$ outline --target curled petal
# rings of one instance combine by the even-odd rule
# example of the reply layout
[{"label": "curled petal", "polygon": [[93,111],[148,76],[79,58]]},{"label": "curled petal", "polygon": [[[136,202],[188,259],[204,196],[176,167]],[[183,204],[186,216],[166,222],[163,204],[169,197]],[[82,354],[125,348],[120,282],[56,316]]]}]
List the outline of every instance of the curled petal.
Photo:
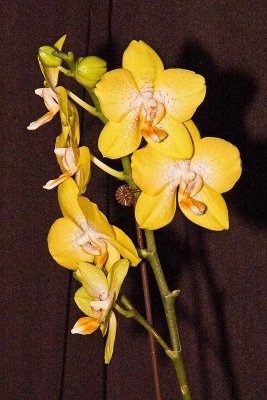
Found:
[{"label": "curled petal", "polygon": [[107,340],[105,346],[104,359],[105,357],[105,364],[109,364],[112,357],[113,352],[114,348],[116,334],[117,324],[116,317],[114,313],[115,312],[111,312],[109,318],[109,330]]},{"label": "curled petal", "polygon": [[54,188],[59,185],[71,176],[73,174],[67,173],[63,173],[65,174],[61,174],[58,178],[51,180],[50,180],[42,187],[48,190],[50,190]]},{"label": "curled petal", "polygon": [[59,204],[62,212],[64,216],[70,219],[74,222],[81,226],[87,226],[87,222],[82,210],[80,206],[78,201],[79,193],[79,189],[75,181],[71,178],[69,178],[60,185],[58,189],[58,194]]},{"label": "curled petal", "polygon": [[90,152],[88,147],[84,146],[78,148],[79,160],[79,168],[77,172],[76,173],[75,179],[79,188],[80,194],[82,194],[86,192],[88,182],[90,181],[91,175],[91,165]]},{"label": "curled petal", "polygon": [[93,318],[89,317],[83,317],[79,319],[74,326],[71,331],[72,334],[80,334],[85,335],[93,333],[94,331],[98,329],[99,325],[100,325],[98,319]]},{"label": "curled petal", "polygon": [[50,111],[41,117],[37,120],[33,122],[31,122],[29,126],[26,128],[29,130],[35,130],[41,126],[52,120],[55,115],[59,110],[59,108],[58,107]]},{"label": "curled petal", "polygon": [[141,228],[152,230],[158,229],[170,223],[174,216],[176,209],[176,198],[177,188],[169,185],[161,192],[155,196],[149,196],[142,192],[139,197],[136,205],[135,212],[136,220]]},{"label": "curled petal", "polygon": [[115,234],[115,240],[109,237],[105,239],[109,242],[119,251],[123,258],[129,260],[131,266],[136,266],[141,260],[138,255],[135,247],[132,241],[131,240],[122,230],[115,226],[113,226],[113,227]]}]

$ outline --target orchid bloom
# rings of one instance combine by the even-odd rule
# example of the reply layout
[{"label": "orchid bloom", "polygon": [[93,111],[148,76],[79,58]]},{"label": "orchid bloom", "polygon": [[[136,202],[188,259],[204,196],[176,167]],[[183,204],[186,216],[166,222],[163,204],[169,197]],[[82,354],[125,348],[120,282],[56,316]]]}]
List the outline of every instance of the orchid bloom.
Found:
[{"label": "orchid bloom", "polygon": [[99,326],[104,337],[108,330],[108,335],[105,347],[105,363],[109,363],[112,356],[116,333],[116,318],[112,308],[118,296],[122,284],[128,272],[129,264],[127,260],[122,259],[113,264],[106,277],[103,271],[99,269],[95,266],[88,263],[82,262],[78,263],[78,267],[75,273],[75,278],[79,280],[83,286],[75,293],[75,301],[78,306],[87,316],[79,319],[70,332],[74,334],[76,333],[84,335],[93,333]]},{"label": "orchid bloom", "polygon": [[177,189],[179,185],[178,202],[181,210],[189,220],[201,226],[213,230],[219,230],[228,229],[229,225],[227,206],[221,194],[231,189],[239,178],[241,174],[241,163],[238,149],[233,145],[223,139],[208,137],[201,139],[194,135],[195,149],[193,157],[189,160],[174,159],[159,153],[149,146],[135,152],[132,157],[132,168],[133,178],[142,191],[138,199],[135,211],[137,220],[141,228],[146,228],[152,230],[160,228],[168,224],[173,218],[176,210],[177,196]]},{"label": "orchid bloom", "polygon": [[138,149],[143,136],[151,146],[156,146],[157,151],[170,156],[185,159],[192,157],[193,146],[190,136],[183,122],[191,118],[197,108],[204,99],[206,90],[205,81],[203,77],[191,71],[182,69],[169,69],[165,70],[162,61],[153,49],[143,42],[132,41],[123,55],[122,68],[108,72],[102,76],[101,80],[96,86],[95,94],[99,97],[102,112],[110,120],[103,129],[99,138],[99,148],[104,157],[119,158],[127,155]]},{"label": "orchid bloom", "polygon": [[57,219],[52,226],[48,235],[48,245],[50,253],[57,263],[66,268],[76,270],[78,262],[83,261],[94,263],[100,268],[105,264],[105,268],[108,270],[114,261],[119,259],[121,254],[123,258],[130,260],[130,265],[136,266],[140,260],[134,245],[128,236],[121,230],[115,226],[110,225],[107,219],[99,210],[96,205],[83,196],[79,196],[79,189],[76,183],[72,178],[68,178],[58,187],[58,195],[60,207],[64,217]]},{"label": "orchid bloom", "polygon": [[[44,84],[44,88],[39,88],[34,91],[39,96],[43,98],[45,105],[48,110],[46,114],[35,121],[30,123],[30,125],[26,128],[29,130],[34,130],[52,120],[52,119],[59,111],[58,96],[56,87],[58,82],[58,77],[59,71],[57,67],[48,67],[42,64],[38,57],[39,64],[43,75],[45,79]],[[63,35],[53,46],[60,51],[62,49],[64,42],[66,38],[66,35]]]}]

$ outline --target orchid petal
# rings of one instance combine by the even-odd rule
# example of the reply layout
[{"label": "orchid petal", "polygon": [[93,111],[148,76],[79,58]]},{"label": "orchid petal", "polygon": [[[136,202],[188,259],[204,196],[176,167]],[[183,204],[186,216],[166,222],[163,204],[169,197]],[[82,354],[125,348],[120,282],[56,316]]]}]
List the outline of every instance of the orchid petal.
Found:
[{"label": "orchid petal", "polygon": [[207,185],[204,184],[202,188],[199,193],[192,198],[202,203],[206,206],[206,212],[201,215],[197,215],[188,209],[180,206],[180,202],[182,198],[180,191],[178,198],[180,208],[184,215],[190,220],[196,224],[208,229],[217,231],[222,230],[227,230],[229,227],[229,223],[227,206],[222,196],[217,192],[212,189]]},{"label": "orchid petal", "polygon": [[105,346],[104,356],[105,360],[105,364],[109,364],[113,354],[114,346],[115,342],[117,325],[116,317],[114,313],[115,312],[111,312],[109,318],[109,330]]},{"label": "orchid petal", "polygon": [[78,201],[79,193],[79,189],[75,181],[71,178],[69,178],[60,185],[58,189],[58,194],[59,204],[63,215],[79,225],[82,226],[84,225],[87,226],[87,222],[82,210],[80,206]]},{"label": "orchid petal", "polygon": [[134,110],[124,115],[125,116],[118,122],[109,121],[105,126],[102,131],[99,138],[98,145],[100,151],[104,157],[108,157],[114,159],[123,157],[131,153],[138,148],[141,142],[142,136],[139,128],[138,113]]},{"label": "orchid petal", "polygon": [[137,88],[136,84],[130,71],[123,69],[115,69],[115,70],[108,72],[102,76],[101,80],[96,86],[95,92],[100,102],[101,109],[104,115],[110,120],[118,122],[131,110],[133,101],[136,99],[139,94]]},{"label": "orchid petal", "polygon": [[239,150],[232,144],[222,139],[211,137],[206,137],[197,142],[195,149],[195,153],[191,161],[190,167],[193,171],[202,176],[204,182],[216,191],[222,193],[231,189],[239,178],[241,174],[241,163]]},{"label": "orchid petal", "polygon": [[192,140],[187,128],[183,124],[178,122],[167,113],[163,119],[156,126],[166,132],[168,136],[162,142],[156,143],[152,140],[146,139],[150,146],[151,146],[157,151],[170,157],[180,159],[188,159],[192,157],[193,151],[193,145]]},{"label": "orchid petal", "polygon": [[55,115],[59,110],[58,106],[57,108],[51,110],[47,113],[38,119],[38,120],[31,122],[27,128],[29,130],[35,130],[41,126],[52,120]]},{"label": "orchid petal", "polygon": [[113,229],[115,233],[115,239],[108,237],[106,240],[109,242],[119,251],[123,258],[129,260],[131,266],[136,266],[141,260],[138,255],[135,247],[132,241],[131,240],[122,230],[115,226],[113,226]]},{"label": "orchid petal", "polygon": [[86,192],[88,182],[89,182],[91,175],[91,165],[90,152],[88,147],[84,146],[78,148],[79,162],[79,168],[77,172],[76,173],[75,179],[79,188],[79,193],[82,194]]},{"label": "orchid petal", "polygon": [[[132,175],[135,182],[140,189],[149,195],[156,195],[160,193],[169,183],[173,168],[175,169],[174,162],[171,158],[156,151],[157,147],[149,146],[151,145],[145,147],[134,152],[132,156]],[[177,185],[178,187],[179,180],[178,178]]]},{"label": "orchid petal", "polygon": [[81,196],[80,196],[78,200],[79,205],[87,221],[87,225],[96,232],[115,238],[115,234],[112,227],[109,223],[105,215],[100,211],[95,203],[91,202],[88,198]]},{"label": "orchid petal", "polygon": [[90,305],[90,302],[94,299],[88,295],[84,287],[80,287],[76,292],[74,298],[75,302],[81,311],[88,316],[91,317],[95,318],[96,317],[98,313],[94,311]]},{"label": "orchid petal", "polygon": [[183,122],[183,123],[188,131],[192,139],[194,146],[195,146],[197,142],[201,139],[200,133],[198,129],[192,120],[190,120]]},{"label": "orchid petal", "polygon": [[157,54],[152,48],[142,41],[138,41],[133,40],[126,49],[124,53],[122,62],[123,68],[125,68],[131,72],[138,86],[139,90],[145,90],[146,87],[153,87],[154,81],[161,73],[164,69],[163,63],[160,58]]},{"label": "orchid petal", "polygon": [[65,174],[61,174],[58,178],[50,180],[42,187],[48,190],[50,190],[54,188],[59,185],[67,179],[73,174],[70,173],[63,173]]},{"label": "orchid petal", "polygon": [[81,282],[87,293],[91,297],[95,299],[104,300],[108,299],[109,289],[108,282],[104,272],[94,265],[84,262],[79,262],[77,265],[77,269],[75,272],[75,278]]},{"label": "orchid petal", "polygon": [[136,219],[141,229],[146,229],[153,230],[158,229],[166,225],[171,222],[174,216],[176,209],[176,198],[177,188],[170,185],[165,188],[159,194],[155,196],[149,196],[142,192],[137,201],[135,212]]},{"label": "orchid petal", "polygon": [[109,272],[107,278],[110,289],[110,290],[114,295],[114,301],[116,301],[120,291],[120,289],[125,278],[128,272],[129,266],[129,261],[124,259],[122,259],[114,263]]},{"label": "orchid petal", "polygon": [[93,318],[89,317],[82,317],[77,321],[71,331],[72,334],[80,334],[85,335],[93,333],[94,331],[98,329],[99,325],[100,325],[98,319]]},{"label": "orchid petal", "polygon": [[109,271],[112,266],[116,261],[120,260],[120,254],[118,250],[111,244],[108,242],[106,242],[107,248],[107,253],[108,255],[107,259],[105,263],[105,268],[109,273]]},{"label": "orchid petal", "polygon": [[168,113],[176,120],[182,122],[190,119],[198,107],[204,99],[206,91],[205,82],[204,78],[200,75],[196,74],[192,71],[181,69],[169,69],[162,72],[155,83],[155,88],[154,97],[165,105],[166,111]]},{"label": "orchid petal", "polygon": [[83,233],[76,224],[72,221],[66,218],[57,219],[51,227],[48,236],[48,245],[49,251],[52,256],[58,264],[66,268],[74,270],[77,268],[77,263],[80,261],[84,261],[93,262],[94,256],[85,252],[77,242],[77,238],[79,238]]}]

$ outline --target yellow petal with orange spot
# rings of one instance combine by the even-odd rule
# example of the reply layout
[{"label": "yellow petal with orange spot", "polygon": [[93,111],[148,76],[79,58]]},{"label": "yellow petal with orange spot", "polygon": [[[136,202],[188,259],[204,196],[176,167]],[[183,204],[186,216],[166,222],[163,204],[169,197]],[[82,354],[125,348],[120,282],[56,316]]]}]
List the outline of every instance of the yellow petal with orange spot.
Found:
[{"label": "yellow petal with orange spot", "polygon": [[80,229],[74,222],[69,219],[65,218],[57,219],[51,227],[48,236],[48,245],[49,251],[52,256],[58,264],[66,268],[74,270],[77,268],[77,263],[81,261],[94,262],[94,256],[89,254],[82,250],[81,246],[77,244],[77,240],[83,233]]},{"label": "yellow petal with orange spot", "polygon": [[133,101],[134,101],[138,95],[138,90],[136,84],[130,71],[123,69],[115,69],[115,70],[108,72],[102,76],[101,80],[96,86],[95,93],[98,97],[103,114],[110,120],[118,122],[131,110]]},{"label": "yellow petal with orange spot", "polygon": [[87,221],[88,226],[98,233],[104,234],[109,236],[115,238],[115,234],[113,229],[111,225],[109,223],[105,215],[99,210],[97,205],[89,200],[88,198],[81,196],[78,199],[78,201],[79,205]]},{"label": "yellow petal with orange spot", "polygon": [[100,325],[97,319],[89,317],[83,317],[79,319],[74,326],[71,331],[72,334],[80,334],[85,335],[93,333],[94,331],[98,329],[99,325]]},{"label": "yellow petal with orange spot", "polygon": [[139,197],[136,205],[135,212],[136,219],[141,228],[146,229],[153,230],[158,229],[166,225],[171,222],[174,216],[176,209],[176,197],[177,189],[169,185],[162,192],[155,196],[149,196],[142,192]]},{"label": "yellow petal with orange spot", "polygon": [[[187,218],[196,224],[208,229],[218,231],[223,230],[227,230],[229,227],[229,222],[227,206],[222,196],[217,192],[213,190],[207,185],[204,184],[201,190],[194,198],[202,203],[206,206],[206,212],[202,215],[197,215],[192,212],[188,209],[180,206],[180,209]],[[180,200],[183,198],[179,192],[178,200],[180,205]]]},{"label": "yellow petal with orange spot", "polygon": [[221,193],[225,192],[231,189],[239,178],[242,170],[239,150],[232,144],[220,138],[206,137],[197,142],[195,149],[195,153],[190,164],[190,168],[195,172],[202,176],[205,183],[218,192]]},{"label": "yellow petal with orange spot", "polygon": [[[134,152],[132,156],[132,176],[135,182],[140,189],[149,195],[156,195],[161,192],[169,183],[169,181],[173,164],[173,160],[161,153],[156,151],[157,148],[149,145],[145,147]],[[177,184],[178,187],[179,180]]]},{"label": "yellow petal with orange spot", "polygon": [[157,54],[152,48],[142,41],[138,41],[133,40],[124,52],[122,66],[131,72],[134,78],[137,83],[139,90],[147,86],[153,87],[155,79],[161,74],[164,69],[163,63],[160,58]]},{"label": "yellow petal with orange spot", "polygon": [[169,113],[175,120],[182,122],[190,119],[196,110],[197,107],[201,104],[204,99],[206,91],[205,82],[204,78],[200,75],[196,74],[192,71],[181,69],[168,69],[163,72],[155,82],[154,93],[154,98],[164,104],[167,113]]},{"label": "yellow petal with orange spot", "polygon": [[157,151],[170,157],[178,159],[190,159],[193,153],[193,144],[192,139],[189,133],[187,128],[183,124],[178,122],[168,114],[165,114],[164,118],[156,125],[161,129],[166,132],[168,136],[162,142],[158,143],[153,142],[152,140],[146,139],[149,144]]},{"label": "yellow petal with orange spot", "polygon": [[120,122],[116,122],[110,121],[106,124],[101,133],[99,138],[98,145],[100,151],[104,157],[108,157],[112,159],[120,158],[130,154],[138,148],[141,142],[142,136],[139,130],[139,126],[138,113],[134,110],[125,115]]}]

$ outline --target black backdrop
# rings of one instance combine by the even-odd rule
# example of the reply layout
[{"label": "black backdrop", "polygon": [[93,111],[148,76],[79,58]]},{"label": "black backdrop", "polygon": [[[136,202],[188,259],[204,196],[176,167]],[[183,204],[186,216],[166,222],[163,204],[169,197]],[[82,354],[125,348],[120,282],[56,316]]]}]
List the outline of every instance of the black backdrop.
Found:
[{"label": "black backdrop", "polygon": [[[42,185],[59,171],[53,155],[54,139],[61,129],[55,121],[33,133],[26,130],[28,123],[44,113],[44,104],[34,93],[34,89],[42,86],[42,77],[37,65],[36,52],[40,45],[53,43],[63,34],[68,33],[65,49],[74,50],[77,56],[95,54],[107,59],[111,69],[120,66],[122,53],[132,39],[142,39],[154,48],[162,58],[166,67],[179,67],[191,69],[205,76],[207,83],[207,96],[194,118],[203,136],[216,136],[229,140],[240,148],[243,164],[243,176],[233,191],[226,195],[230,214],[230,230],[226,232],[210,232],[193,225],[178,212],[171,225],[157,232],[159,252],[164,261],[168,281],[172,289],[179,287],[182,292],[176,304],[185,359],[194,400],[265,400],[266,325],[264,321],[266,248],[265,168],[266,132],[263,125],[266,108],[265,48],[266,38],[264,1],[258,1],[256,6],[249,0],[234,2],[229,0],[187,1],[76,0],[19,1],[11,2],[4,0],[1,7],[1,108],[2,212],[1,321],[0,394],[4,400],[70,400],[83,399],[106,400],[125,399],[153,399],[153,384],[146,333],[134,322],[120,317],[115,352],[110,366],[103,367],[103,342],[99,331],[91,336],[70,335],[70,329],[81,314],[74,304],[73,295],[77,287],[71,280],[68,271],[56,265],[47,252],[46,238],[49,227],[60,214],[56,199],[56,190],[49,192],[42,189]],[[118,184],[95,169],[87,195],[109,216],[110,221],[132,233],[129,211],[115,204],[113,193]],[[163,400],[177,399],[174,374],[164,354],[158,350]],[[94,154],[99,154],[95,143],[102,124],[81,112],[82,144],[89,144]],[[144,309],[140,288],[140,273],[131,269],[124,290],[140,310]],[[155,326],[166,336],[161,307],[157,300],[157,291],[150,276]],[[73,84],[74,91],[84,97],[82,90]]]}]

